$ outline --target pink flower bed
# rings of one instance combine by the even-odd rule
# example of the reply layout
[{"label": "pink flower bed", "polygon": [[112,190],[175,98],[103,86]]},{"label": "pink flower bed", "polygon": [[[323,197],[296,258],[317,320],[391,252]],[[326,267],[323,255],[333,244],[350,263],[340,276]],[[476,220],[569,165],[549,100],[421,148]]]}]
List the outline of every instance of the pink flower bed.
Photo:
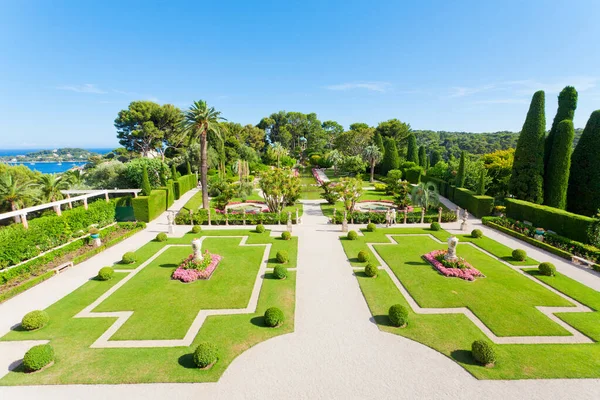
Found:
[{"label": "pink flower bed", "polygon": [[448,267],[438,260],[448,253],[446,250],[436,250],[421,256],[443,275],[447,277],[456,277],[470,281],[474,281],[476,277],[485,277],[482,273],[473,267],[467,262],[464,259],[460,258],[458,263],[456,263],[462,267]]},{"label": "pink flower bed", "polygon": [[193,260],[193,254],[184,260],[184,262],[172,273],[172,278],[187,283],[195,281],[199,279],[205,280],[210,278],[218,265],[222,258],[220,255],[214,254],[205,254],[205,257],[210,257],[211,259],[210,263],[203,269],[199,269],[189,268],[189,266]]}]

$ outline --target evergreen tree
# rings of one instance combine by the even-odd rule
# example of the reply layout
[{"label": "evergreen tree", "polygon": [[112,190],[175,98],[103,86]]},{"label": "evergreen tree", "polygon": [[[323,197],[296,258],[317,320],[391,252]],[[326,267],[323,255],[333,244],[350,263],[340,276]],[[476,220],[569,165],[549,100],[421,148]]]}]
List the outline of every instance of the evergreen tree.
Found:
[{"label": "evergreen tree", "polygon": [[461,188],[463,188],[465,183],[466,175],[466,152],[462,150],[461,154],[458,171],[455,179],[455,183],[456,187]]},{"label": "evergreen tree", "polygon": [[482,168],[480,172],[479,182],[478,187],[478,194],[481,195],[485,195],[486,190],[485,185],[486,169],[484,168]]},{"label": "evergreen tree", "polygon": [[386,138],[384,144],[384,155],[383,160],[381,164],[381,174],[386,175],[388,171],[398,169],[399,167],[399,157],[397,148],[395,140],[392,138]]},{"label": "evergreen tree", "polygon": [[591,115],[587,123],[580,139],[575,149],[572,154],[567,199],[567,206],[569,211],[590,216],[594,216],[600,207],[600,110],[596,110]]},{"label": "evergreen tree", "polygon": [[418,149],[415,136],[412,132],[408,137],[407,161],[411,162],[415,162],[417,165],[419,162]]},{"label": "evergreen tree", "polygon": [[431,167],[434,167],[442,158],[440,152],[437,150],[435,150],[430,153],[430,163]]},{"label": "evergreen tree", "polygon": [[[382,154],[382,158],[385,157],[385,148],[382,136],[378,131],[377,133],[375,133],[373,142],[379,149]],[[377,164],[377,165],[375,169],[378,173],[381,173],[382,168],[382,164]]]},{"label": "evergreen tree", "polygon": [[179,177],[178,176],[177,170],[175,164],[172,164],[171,167],[171,171],[172,179],[175,180]]},{"label": "evergreen tree", "polygon": [[419,166],[426,167],[426,158],[427,158],[425,146],[420,146],[418,150],[418,162]]},{"label": "evergreen tree", "polygon": [[549,206],[562,209],[566,209],[567,195],[567,191],[571,161],[572,146],[574,135],[574,128],[572,120],[566,119],[559,123],[556,131],[553,137],[554,141],[551,147],[552,150],[545,173],[545,185],[544,190],[545,204]]},{"label": "evergreen tree", "polygon": [[517,143],[513,165],[512,174],[509,183],[509,190],[516,198],[527,201],[540,204],[543,200],[543,183],[544,163],[543,158],[545,134],[545,96],[543,91],[538,91],[533,96],[528,113]]},{"label": "evergreen tree", "polygon": [[148,174],[147,166],[144,163],[142,173],[142,188],[141,186],[142,191],[141,194],[144,196],[149,196],[151,192],[151,186]]},{"label": "evergreen tree", "polygon": [[187,175],[191,175],[192,173],[192,171],[191,166],[189,161],[187,161],[186,164],[186,171]]}]

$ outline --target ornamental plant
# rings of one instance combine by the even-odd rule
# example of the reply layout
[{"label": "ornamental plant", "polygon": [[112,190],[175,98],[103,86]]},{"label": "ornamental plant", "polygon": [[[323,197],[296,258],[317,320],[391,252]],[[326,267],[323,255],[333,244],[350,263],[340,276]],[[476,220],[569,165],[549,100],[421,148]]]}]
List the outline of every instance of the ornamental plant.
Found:
[{"label": "ornamental plant", "polygon": [[281,265],[276,265],[273,272],[275,277],[278,279],[282,280],[287,278],[288,274],[287,268],[285,266]]},{"label": "ornamental plant", "polygon": [[348,232],[347,237],[348,240],[357,240],[358,238],[358,233],[352,230]]},{"label": "ornamental plant", "polygon": [[166,233],[162,232],[158,233],[155,239],[158,242],[165,242],[168,238]]},{"label": "ornamental plant", "polygon": [[496,354],[492,346],[488,342],[481,340],[477,340],[472,343],[472,355],[475,360],[481,364],[487,367],[492,367],[496,360]]},{"label": "ornamental plant", "polygon": [[548,262],[541,262],[543,263],[539,264],[538,269],[541,274],[545,276],[555,276],[556,274],[556,268],[552,263]]},{"label": "ornamental plant", "polygon": [[265,311],[264,317],[265,323],[268,327],[274,327],[272,328],[279,327],[283,323],[285,318],[283,313],[280,309],[275,307],[271,307]]},{"label": "ornamental plant", "polygon": [[115,270],[111,267],[107,266],[100,269],[98,273],[97,278],[98,280],[105,281],[109,280],[113,277],[114,271]]},{"label": "ornamental plant", "polygon": [[192,228],[191,232],[195,234],[197,234],[201,232],[201,227],[198,225],[194,225]]},{"label": "ornamental plant", "polygon": [[373,223],[369,223],[366,228],[367,231],[370,232],[375,232],[376,230],[376,225]]},{"label": "ornamental plant", "polygon": [[289,261],[289,257],[288,252],[284,250],[281,250],[276,253],[276,260],[281,264],[287,263]]},{"label": "ornamental plant", "polygon": [[430,226],[430,230],[435,231],[440,231],[441,229],[441,224],[435,221],[433,222],[432,222]]},{"label": "ornamental plant", "polygon": [[525,260],[527,257],[526,251],[521,249],[514,249],[512,253],[512,258],[516,260],[517,261],[525,261]]},{"label": "ornamental plant", "polygon": [[389,319],[393,326],[400,327],[405,327],[408,322],[408,310],[403,306],[399,304],[394,304],[396,305],[391,306],[388,313]]},{"label": "ornamental plant", "polygon": [[122,257],[121,263],[124,264],[131,264],[135,262],[137,258],[134,252],[126,252]]},{"label": "ornamental plant", "polygon": [[369,254],[367,251],[363,250],[360,250],[357,256],[358,261],[361,262],[367,262],[369,259]]},{"label": "ornamental plant", "polygon": [[49,315],[45,311],[41,310],[36,310],[28,313],[24,316],[21,322],[21,327],[26,330],[30,331],[40,329],[44,327],[49,321]]},{"label": "ornamental plant", "polygon": [[365,267],[365,268],[364,272],[367,277],[376,277],[378,273],[378,268],[372,264],[370,263],[368,263]]},{"label": "ornamental plant", "polygon": [[255,232],[259,233],[263,233],[265,232],[265,228],[264,225],[260,224],[258,224],[255,229]]},{"label": "ornamental plant", "polygon": [[292,235],[291,234],[289,231],[284,231],[283,233],[282,231],[281,238],[284,240],[291,240]]},{"label": "ornamental plant", "polygon": [[482,231],[478,229],[474,229],[471,233],[471,237],[474,238],[479,238],[483,237],[483,235]]},{"label": "ornamental plant", "polygon": [[198,368],[204,369],[208,369],[217,362],[218,358],[218,350],[216,346],[212,343],[208,342],[200,342],[193,354],[193,358],[194,362]]},{"label": "ornamental plant", "polygon": [[52,346],[48,344],[44,344],[35,346],[26,352],[23,358],[23,363],[24,367],[27,372],[32,372],[37,371],[45,367],[54,362],[55,356],[54,350]]}]

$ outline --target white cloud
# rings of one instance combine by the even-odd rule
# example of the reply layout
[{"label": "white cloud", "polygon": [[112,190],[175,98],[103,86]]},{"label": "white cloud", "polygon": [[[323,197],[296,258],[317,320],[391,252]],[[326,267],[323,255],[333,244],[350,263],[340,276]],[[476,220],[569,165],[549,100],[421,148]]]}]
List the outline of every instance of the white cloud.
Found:
[{"label": "white cloud", "polygon": [[469,96],[478,93],[496,88],[496,84],[490,84],[486,85],[477,87],[455,87],[451,88],[453,92],[447,97],[460,97]]},{"label": "white cloud", "polygon": [[372,91],[381,92],[386,92],[390,88],[391,84],[389,82],[373,81],[368,82],[352,82],[333,85],[326,86],[325,88],[329,90],[340,91],[344,91],[356,89],[364,89]]},{"label": "white cloud", "polygon": [[506,99],[493,99],[476,101],[473,103],[478,104],[526,104],[529,102],[525,99],[512,98],[508,98]]},{"label": "white cloud", "polygon": [[99,88],[94,84],[84,84],[80,85],[65,85],[56,87],[56,89],[75,92],[80,93],[105,94],[107,93],[106,91],[102,90]]}]

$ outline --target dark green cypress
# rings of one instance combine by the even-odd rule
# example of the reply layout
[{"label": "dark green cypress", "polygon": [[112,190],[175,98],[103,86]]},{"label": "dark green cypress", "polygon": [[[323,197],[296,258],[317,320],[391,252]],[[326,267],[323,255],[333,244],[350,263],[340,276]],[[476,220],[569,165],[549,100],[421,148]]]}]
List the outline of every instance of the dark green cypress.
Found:
[{"label": "dark green cypress", "polygon": [[[383,139],[380,133],[376,133],[374,137],[373,143],[377,146],[382,153],[382,161],[385,156],[385,148],[384,144]],[[381,173],[382,169],[381,163],[380,163],[376,165],[375,169],[377,173]]]},{"label": "dark green cypress", "polygon": [[569,211],[576,213],[590,216],[594,216],[600,207],[600,110],[596,110],[591,115],[585,127],[581,137],[572,155],[567,198],[567,206]]},{"label": "dark green cypress", "polygon": [[160,173],[159,177],[160,177],[161,186],[166,186],[167,182],[166,174],[165,165],[164,163],[161,163]]},{"label": "dark green cypress", "polygon": [[485,185],[486,169],[484,168],[482,168],[480,172],[479,182],[478,187],[478,194],[481,195],[485,195],[485,191],[486,191]]},{"label": "dark green cypress", "polygon": [[440,152],[437,150],[435,150],[431,152],[430,157],[430,163],[431,167],[434,167],[442,158]]},{"label": "dark green cypress", "polygon": [[535,203],[541,204],[543,200],[543,185],[544,163],[543,157],[545,134],[545,96],[543,91],[538,91],[533,96],[528,113],[517,143],[513,165],[512,174],[509,183],[509,190],[516,198]]},{"label": "dark green cypress", "polygon": [[381,164],[381,174],[386,175],[388,171],[398,169],[399,167],[399,157],[397,148],[395,140],[392,138],[386,138],[384,144],[384,157]]},{"label": "dark green cypress", "polygon": [[141,186],[143,196],[149,196],[151,192],[151,186],[146,165],[143,166],[142,175],[142,188]]},{"label": "dark green cypress", "polygon": [[465,183],[466,175],[466,152],[462,150],[460,158],[458,171],[455,179],[455,183],[456,187],[461,188],[463,188]]},{"label": "dark green cypress", "polygon": [[415,136],[412,132],[408,137],[408,138],[407,161],[412,162],[419,163],[418,149]]},{"label": "dark green cypress", "polygon": [[178,178],[177,174],[178,176],[177,170],[175,164],[172,164],[171,167],[171,175],[172,175],[171,179],[176,180]]},{"label": "dark green cypress", "polygon": [[186,164],[186,170],[187,175],[191,175],[192,173],[192,171],[191,166],[189,161],[187,161]]},{"label": "dark green cypress", "polygon": [[[560,93],[558,97],[558,108],[549,133],[545,140],[544,163],[544,180],[544,204],[550,205],[549,194],[549,188],[551,184],[550,179],[552,179],[549,175],[549,160],[553,152],[553,145],[558,129],[558,125],[564,120],[573,120],[575,111],[577,106],[578,94],[575,88],[571,86],[566,86]],[[554,197],[554,202],[557,200]]]},{"label": "dark green cypress", "polygon": [[567,191],[571,161],[572,146],[574,135],[574,128],[572,120],[566,119],[558,124],[557,129],[553,137],[554,141],[551,147],[552,150],[545,173],[545,185],[544,190],[545,204],[549,206],[562,209],[566,209],[567,195]]},{"label": "dark green cypress", "polygon": [[419,166],[426,167],[426,157],[427,159],[426,153],[425,146],[420,146],[418,150],[418,162]]}]

